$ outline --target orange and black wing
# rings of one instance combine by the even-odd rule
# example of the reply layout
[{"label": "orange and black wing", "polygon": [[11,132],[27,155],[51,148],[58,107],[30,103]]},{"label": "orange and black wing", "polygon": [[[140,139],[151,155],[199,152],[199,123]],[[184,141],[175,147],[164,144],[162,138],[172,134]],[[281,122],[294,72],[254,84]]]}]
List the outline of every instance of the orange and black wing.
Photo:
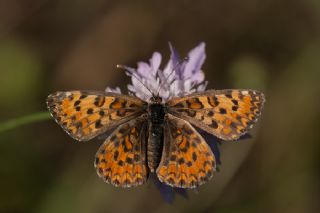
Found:
[{"label": "orange and black wing", "polygon": [[224,140],[236,140],[250,129],[257,120],[261,112],[265,99],[264,94],[260,92],[252,90],[231,90],[211,90],[200,93],[194,94],[179,98],[174,98],[167,102],[168,112],[176,116],[186,120],[192,124]]},{"label": "orange and black wing", "polygon": [[161,161],[156,172],[159,180],[173,187],[186,188],[194,188],[206,182],[211,178],[216,167],[216,163],[215,158],[209,146],[202,137],[188,122],[169,114],[168,114],[165,121],[164,130],[164,146]]},{"label": "orange and black wing", "polygon": [[58,124],[71,136],[75,139],[81,141],[87,141],[102,133],[142,114],[147,106],[147,103],[135,97],[111,93],[98,92],[78,91],[68,91],[66,92],[57,92],[48,96],[47,103],[48,108],[51,114]]},{"label": "orange and black wing", "polygon": [[146,182],[148,175],[148,171],[146,161],[146,145],[147,119],[145,115],[139,117],[121,125],[109,136],[97,152],[95,162],[95,167],[99,176],[107,182],[119,187],[131,187],[140,185]]}]

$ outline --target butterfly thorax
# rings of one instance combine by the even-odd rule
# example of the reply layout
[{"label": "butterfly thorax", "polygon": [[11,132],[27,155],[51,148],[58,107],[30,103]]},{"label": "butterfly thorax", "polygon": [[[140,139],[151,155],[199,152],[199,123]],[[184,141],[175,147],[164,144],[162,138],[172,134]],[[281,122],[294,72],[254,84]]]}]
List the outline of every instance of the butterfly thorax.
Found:
[{"label": "butterfly thorax", "polygon": [[162,104],[158,102],[151,102],[153,103],[149,104],[148,110],[149,120],[149,136],[147,148],[147,158],[148,166],[151,172],[154,172],[158,166],[161,159],[161,157],[163,146],[163,126],[165,114],[165,106]]}]

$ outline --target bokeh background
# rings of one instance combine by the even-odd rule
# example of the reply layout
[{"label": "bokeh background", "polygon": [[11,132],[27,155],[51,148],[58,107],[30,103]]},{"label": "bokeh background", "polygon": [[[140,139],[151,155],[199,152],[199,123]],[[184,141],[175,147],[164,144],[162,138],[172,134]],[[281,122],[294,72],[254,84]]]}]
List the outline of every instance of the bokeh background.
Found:
[{"label": "bokeh background", "polygon": [[189,191],[189,199],[177,196],[172,204],[166,203],[152,182],[133,189],[120,189],[104,183],[98,177],[93,167],[94,155],[102,141],[97,139],[86,143],[75,143],[51,118],[0,132],[0,212],[37,212],[41,213],[70,212],[84,213],[91,212],[288,212],[320,212],[320,96],[320,48],[319,31],[320,0],[227,0],[169,1],[61,0],[0,0],[0,127],[8,120],[35,113],[46,111],[45,99],[52,91],[77,89],[104,90],[106,86],[125,88],[130,79],[114,67],[117,63],[135,66],[137,61],[147,61],[154,51],[161,51],[166,62],[169,56],[168,40],[172,42],[182,56],[202,41],[206,42],[207,59],[203,68],[209,83],[208,88],[252,88],[265,92],[267,99],[262,118],[251,132],[252,138],[238,143],[226,142],[221,146],[221,169],[211,181],[195,191]]}]

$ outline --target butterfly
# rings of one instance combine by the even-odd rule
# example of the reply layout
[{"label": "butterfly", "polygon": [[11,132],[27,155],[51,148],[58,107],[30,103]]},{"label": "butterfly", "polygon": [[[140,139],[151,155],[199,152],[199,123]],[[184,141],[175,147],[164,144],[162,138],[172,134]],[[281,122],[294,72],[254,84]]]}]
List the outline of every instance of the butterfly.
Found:
[{"label": "butterfly", "polygon": [[57,92],[48,96],[47,105],[51,114],[58,124],[73,138],[79,141],[87,141],[112,129],[112,132],[101,146],[96,154],[94,165],[98,174],[105,182],[122,187],[131,187],[140,185],[146,182],[150,174],[154,173],[160,181],[173,187],[186,188],[195,188],[205,183],[212,177],[216,167],[216,160],[212,151],[204,139],[197,131],[195,127],[199,128],[224,140],[236,140],[253,126],[261,112],[265,99],[264,94],[254,90],[239,90],[228,89],[224,90],[209,90],[180,97],[174,97],[164,103],[160,96],[154,96],[147,102],[137,97],[109,92],[77,91]]}]

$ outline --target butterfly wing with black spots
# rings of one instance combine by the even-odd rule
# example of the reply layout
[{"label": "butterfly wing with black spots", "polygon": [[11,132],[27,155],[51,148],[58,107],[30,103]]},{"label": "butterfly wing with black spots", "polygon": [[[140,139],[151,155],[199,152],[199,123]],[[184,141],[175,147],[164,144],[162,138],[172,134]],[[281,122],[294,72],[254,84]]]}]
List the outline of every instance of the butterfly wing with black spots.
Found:
[{"label": "butterfly wing with black spots", "polygon": [[140,185],[146,182],[148,175],[148,170],[146,162],[146,133],[147,123],[146,116],[143,115],[139,117],[121,125],[107,138],[96,154],[95,167],[99,176],[107,182],[119,187],[131,187]]},{"label": "butterfly wing with black spots", "polygon": [[174,98],[168,101],[167,105],[168,109],[168,112],[187,121],[196,126],[224,140],[235,140],[248,131],[258,119],[265,101],[264,94],[260,92],[252,90],[233,90],[209,90],[204,92],[192,94],[181,98]]},{"label": "butterfly wing with black spots", "polygon": [[69,91],[67,92],[57,92],[48,96],[47,103],[48,108],[51,114],[59,125],[71,136],[75,139],[81,141],[87,141],[108,130],[141,115],[147,107],[147,103],[136,97],[111,93],[98,92],[78,91]]},{"label": "butterfly wing with black spots", "polygon": [[209,146],[199,133],[187,122],[168,113],[164,127],[164,144],[161,162],[156,172],[159,180],[173,187],[186,188],[194,188],[208,181],[212,176],[216,166],[215,158]]}]

